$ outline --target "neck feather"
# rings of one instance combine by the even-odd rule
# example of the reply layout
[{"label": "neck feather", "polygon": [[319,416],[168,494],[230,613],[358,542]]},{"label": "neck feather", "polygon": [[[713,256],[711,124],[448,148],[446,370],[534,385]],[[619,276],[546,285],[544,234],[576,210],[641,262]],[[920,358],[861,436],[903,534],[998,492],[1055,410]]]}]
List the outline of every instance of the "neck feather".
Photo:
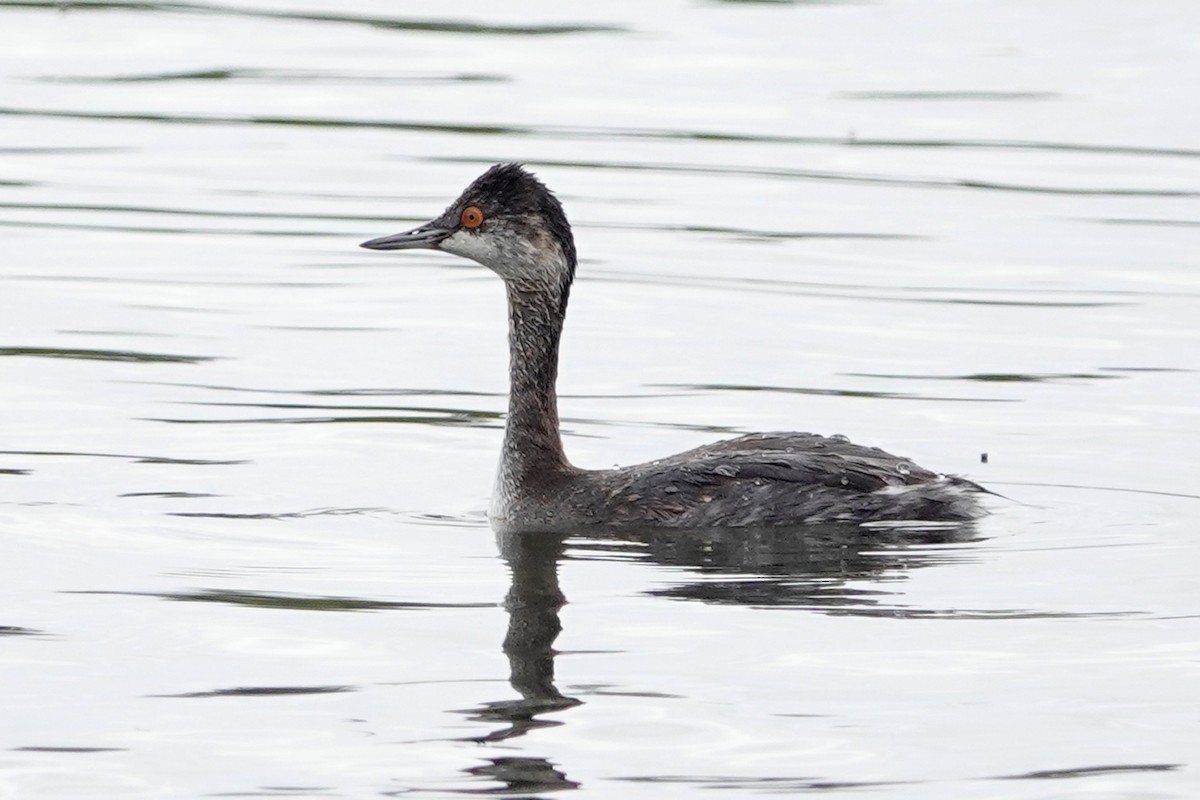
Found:
[{"label": "neck feather", "polygon": [[556,391],[559,345],[565,312],[567,285],[527,287],[506,283],[509,315],[510,392],[500,478],[509,491],[531,488],[570,469],[563,448],[560,434]]}]

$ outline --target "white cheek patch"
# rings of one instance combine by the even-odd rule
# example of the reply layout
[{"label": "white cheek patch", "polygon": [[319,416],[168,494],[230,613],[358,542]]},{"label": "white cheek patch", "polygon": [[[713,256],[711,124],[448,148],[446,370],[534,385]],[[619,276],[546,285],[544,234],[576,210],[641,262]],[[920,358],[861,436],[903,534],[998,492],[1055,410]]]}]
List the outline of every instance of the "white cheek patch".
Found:
[{"label": "white cheek patch", "polygon": [[546,258],[547,254],[538,252],[532,243],[510,233],[478,232],[460,229],[440,243],[440,250],[472,260],[490,269],[506,281],[535,288],[546,286],[558,286],[560,267],[557,258]]},{"label": "white cheek patch", "polygon": [[476,261],[488,267],[493,267],[488,259],[495,256],[494,248],[488,246],[487,240],[483,237],[466,230],[459,230],[441,242],[440,249],[446,252]]}]

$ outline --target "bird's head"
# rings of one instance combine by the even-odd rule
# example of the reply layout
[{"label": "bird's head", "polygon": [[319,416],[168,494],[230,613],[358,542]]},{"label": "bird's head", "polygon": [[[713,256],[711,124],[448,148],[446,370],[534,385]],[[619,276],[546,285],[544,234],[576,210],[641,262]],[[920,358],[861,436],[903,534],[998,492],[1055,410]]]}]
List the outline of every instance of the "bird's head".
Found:
[{"label": "bird's head", "polygon": [[576,258],[573,236],[560,202],[544,184],[519,164],[497,164],[475,179],[440,216],[411,230],[361,243],[362,247],[378,250],[426,249],[439,250],[473,260],[494,271],[512,287],[527,291],[550,289],[565,291],[573,280]]}]

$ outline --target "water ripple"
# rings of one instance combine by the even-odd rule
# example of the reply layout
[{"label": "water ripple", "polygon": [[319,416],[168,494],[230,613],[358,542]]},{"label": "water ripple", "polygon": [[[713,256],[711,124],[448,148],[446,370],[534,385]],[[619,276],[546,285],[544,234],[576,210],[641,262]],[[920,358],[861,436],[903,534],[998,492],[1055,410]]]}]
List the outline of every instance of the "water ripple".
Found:
[{"label": "water ripple", "polygon": [[709,789],[730,789],[780,794],[830,792],[841,790],[860,790],[919,783],[914,781],[845,781],[825,780],[808,777],[756,777],[734,776],[686,776],[646,775],[636,776],[615,777],[614,780],[637,783],[693,785]]},{"label": "water ripple", "polygon": [[251,462],[244,460],[222,460],[200,459],[108,453],[69,451],[9,450],[0,450],[0,455],[18,455],[25,456],[107,458],[128,460],[134,463],[212,466],[225,466],[246,464]]},{"label": "water ripple", "polygon": [[0,202],[0,208],[28,211],[65,211],[148,214],[178,216],[247,219],[267,219],[337,221],[384,223],[397,221],[397,216],[336,214],[321,214],[290,212],[246,211],[195,209],[140,205],[57,203],[34,203]]},{"label": "water ripple", "polygon": [[[101,111],[7,107],[0,107],[0,115],[29,117],[190,124],[239,125],[269,125],[393,130],[419,132],[516,137],[611,139],[680,140],[868,148],[999,150],[1023,150],[1135,156],[1200,158],[1200,149],[1032,141],[929,139],[869,139],[849,137],[801,136],[715,131],[573,126],[480,124],[326,117]],[[966,180],[904,179],[776,168],[752,168],[729,166],[603,162],[572,160],[529,159],[530,164],[601,169],[640,169],[765,177],[820,178],[858,182],[984,188],[1050,193],[1149,196],[1195,196],[1200,192],[1146,189],[1079,189],[1031,186]],[[491,159],[431,155],[427,161],[462,163],[493,163]]]},{"label": "water ripple", "polygon": [[389,30],[466,34],[539,36],[584,33],[621,33],[629,30],[622,26],[607,24],[567,24],[511,25],[455,20],[442,20],[288,11],[212,5],[182,2],[153,2],[149,0],[99,0],[95,2],[72,0],[0,0],[0,8],[46,9],[61,12],[110,11],[185,13],[314,22],[351,24]]},{"label": "water ripple", "polygon": [[[380,507],[365,507],[361,508],[323,508],[292,512],[171,512],[170,516],[202,518],[257,520],[272,520],[301,519],[320,516],[352,516],[381,513],[392,514],[398,513],[389,509]],[[206,495],[191,495],[195,497],[201,497]]]},{"label": "water ripple", "polygon": [[682,384],[669,383],[650,385],[667,388],[703,392],[759,392],[880,399],[892,399],[951,402],[995,403],[1019,401],[1012,398],[958,397],[950,396],[934,396],[905,392],[884,392],[864,390],[836,389],[823,389],[803,387],[763,386],[735,384]]},{"label": "water ripple", "polygon": [[866,373],[851,372],[842,374],[846,376],[897,380],[960,381],[995,383],[1038,383],[1086,380],[1106,380],[1123,379],[1125,375],[1094,373],[977,373],[957,375],[909,374]]},{"label": "water ripple", "polygon": [[[359,424],[363,423],[396,424],[416,424],[440,426],[497,429],[503,427],[504,414],[499,411],[477,409],[399,406],[326,406],[307,404],[215,402],[187,401],[185,405],[237,408],[241,407],[288,410],[402,412],[382,414],[323,414],[312,416],[253,417],[214,419],[210,418],[156,417],[142,418],[146,421],[173,424],[193,425],[318,424]],[[644,427],[726,434],[741,433],[740,429],[728,426],[658,421],[636,421],[575,417],[563,417],[561,421],[566,424],[612,427]],[[564,428],[563,434],[567,436],[584,436],[579,432]]]},{"label": "water ripple", "polygon": [[1126,493],[1200,500],[1200,494],[1196,494],[1114,486],[1107,486],[1061,483],[1006,481],[991,481],[996,485],[1019,486],[1025,486],[1043,488],[1058,488],[1108,492]]},{"label": "water ripple", "polygon": [[128,381],[129,383],[202,389],[215,391],[296,395],[329,396],[422,396],[457,397],[461,396],[474,397],[506,397],[508,393],[462,390],[411,388],[347,388],[325,389],[273,389],[269,388],[158,381]]},{"label": "water ripple", "polygon": [[[234,419],[160,418],[143,418],[147,421],[175,424],[296,424],[300,425],[315,424],[372,423],[391,424],[416,424],[457,427],[484,428],[501,428],[503,415],[499,412],[464,409],[449,409],[425,407],[393,409],[406,413],[396,414],[336,415],[238,418]],[[256,407],[256,404],[214,403],[201,403],[197,405]],[[260,407],[286,408],[286,404],[264,404]]]},{"label": "water ripple", "polygon": [[1200,228],[1200,220],[1143,218],[1101,218],[1090,221],[1113,225],[1194,228]]},{"label": "water ripple", "polygon": [[994,780],[1034,780],[1057,779],[1087,777],[1125,773],[1174,771],[1185,765],[1177,763],[1152,763],[1150,764],[1125,764],[1109,765],[1053,770],[1042,770],[1013,775],[995,776]]},{"label": "water ripple", "polygon": [[306,237],[325,236],[337,236],[342,234],[332,231],[296,230],[232,229],[222,228],[214,229],[177,227],[120,225],[113,225],[15,220],[0,220],[0,226],[22,228],[32,228],[133,233],[202,235],[210,234],[223,235],[268,236],[302,236]]},{"label": "water ripple", "polygon": [[948,91],[847,91],[836,93],[835,97],[843,99],[857,100],[908,101],[1020,101],[1061,99],[1062,95],[1056,92],[1042,91],[1005,91],[983,90]]},{"label": "water ripple", "polygon": [[66,754],[80,754],[95,753],[118,752],[127,752],[130,748],[96,747],[70,746],[21,746],[19,747],[10,748],[10,751],[17,752],[32,752]]},{"label": "water ripple", "polygon": [[[1170,197],[1187,198],[1200,196],[1200,190],[1155,188],[1099,187],[1069,187],[1013,183],[967,178],[934,178],[809,170],[774,167],[758,167],[708,164],[696,165],[665,163],[529,159],[530,164],[606,170],[610,169],[695,174],[717,174],[749,177],[802,180],[927,188],[968,189],[1055,195],[1123,197]],[[1076,150],[1080,152],[1103,152],[1111,154],[1125,154],[1126,148],[1074,146],[1056,144],[1010,143],[1007,147],[1002,143],[968,142],[944,142],[935,146],[992,149]],[[934,144],[912,140],[877,143],[873,146],[927,148]],[[1200,151],[1156,152],[1155,155],[1200,155]],[[835,142],[839,144],[864,146],[860,143]],[[480,159],[462,159],[476,162]]]},{"label": "water ripple", "polygon": [[44,632],[39,630],[17,626],[0,625],[0,636],[35,636],[44,635]]},{"label": "water ripple", "polygon": [[382,74],[290,69],[212,68],[214,69],[95,76],[91,75],[51,75],[39,76],[34,79],[41,82],[81,84],[174,82],[179,81],[237,81],[283,83],[298,82],[307,84],[323,82],[347,83],[427,84],[453,83],[506,82],[512,80],[504,75],[484,73],[410,74],[386,75]]},{"label": "water ripple", "polygon": [[420,610],[438,609],[495,608],[497,603],[438,603],[387,601],[351,597],[302,595],[249,591],[238,591],[211,589],[205,589],[187,592],[153,592],[82,590],[68,592],[69,594],[108,595],[131,597],[146,597],[172,601],[213,603],[273,609],[315,611],[337,611]]},{"label": "water ripple", "polygon": [[[1087,309],[1139,305],[1133,298],[1195,296],[1195,293],[1116,290],[1066,290],[1005,288],[1001,290],[970,287],[854,285],[746,277],[742,276],[730,277],[692,274],[652,275],[642,272],[607,269],[593,271],[585,279],[590,281],[685,287],[690,290],[701,287],[729,292],[784,294],[820,298],[901,303],[1068,309]],[[1079,294],[1115,299],[1074,299]],[[1056,299],[1065,295],[1070,299]],[[950,297],[938,295],[953,293]]]},{"label": "water ripple", "polygon": [[36,347],[0,347],[0,357],[28,357],[76,360],[126,362],[139,363],[187,363],[192,364],[215,360],[218,357],[166,354],[119,350]]},{"label": "water ripple", "polygon": [[154,698],[202,698],[225,697],[260,696],[285,696],[341,693],[357,691],[355,686],[278,686],[244,687],[172,694],[155,694],[146,696]]}]

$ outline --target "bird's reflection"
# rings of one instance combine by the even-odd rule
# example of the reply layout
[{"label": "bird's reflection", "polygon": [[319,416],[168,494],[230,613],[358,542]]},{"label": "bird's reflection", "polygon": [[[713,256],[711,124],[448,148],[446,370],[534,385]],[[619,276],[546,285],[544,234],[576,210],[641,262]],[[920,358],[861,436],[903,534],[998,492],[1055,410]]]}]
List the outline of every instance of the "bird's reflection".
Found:
[{"label": "bird's reflection", "polygon": [[[977,538],[973,526],[915,526],[870,528],[856,525],[811,525],[792,528],[685,530],[583,530],[551,534],[498,533],[499,551],[511,570],[512,583],[504,603],[510,618],[503,648],[509,662],[509,681],[518,698],[488,702],[466,712],[472,720],[502,725],[472,740],[482,743],[500,742],[541,728],[565,724],[543,716],[578,706],[582,701],[563,694],[554,684],[554,643],[562,628],[558,610],[567,602],[558,582],[558,562],[569,559],[617,558],[629,562],[632,553],[653,564],[684,568],[683,578],[668,587],[650,591],[653,595],[715,603],[797,607],[836,613],[880,613],[885,589],[853,585],[862,581],[884,582],[897,579],[907,571],[947,560],[946,550],[913,547],[919,545],[961,543]],[[542,758],[525,756],[488,759],[487,764],[466,770],[470,775],[500,781],[504,787],[478,793],[542,792],[579,787],[559,767]]]},{"label": "bird's reflection", "polygon": [[525,795],[553,791],[578,788],[579,784],[566,778],[565,774],[546,759],[533,757],[501,757],[487,760],[486,764],[464,770],[470,775],[489,779],[504,784],[501,788],[472,792],[478,794],[489,794],[506,795],[521,794]]},{"label": "bird's reflection", "polygon": [[966,543],[979,537],[972,524],[919,524],[872,526],[833,524],[784,527],[674,531],[653,530],[573,541],[569,557],[599,556],[617,547],[628,558],[631,542],[650,563],[686,569],[685,577],[647,594],[721,604],[808,608],[825,612],[871,616],[908,613],[884,603],[896,591],[885,588],[912,570],[962,557],[961,549],[923,546]]},{"label": "bird's reflection", "polygon": [[500,550],[511,571],[512,581],[505,602],[509,623],[503,646],[510,668],[509,682],[520,698],[489,702],[471,712],[472,719],[491,722],[501,721],[505,725],[476,740],[482,743],[499,741],[524,734],[534,729],[562,724],[554,720],[538,719],[540,715],[579,705],[580,701],[562,695],[554,685],[554,642],[561,631],[559,611],[566,601],[558,582],[557,565],[565,550],[565,536],[553,535],[502,535],[499,539]]}]

